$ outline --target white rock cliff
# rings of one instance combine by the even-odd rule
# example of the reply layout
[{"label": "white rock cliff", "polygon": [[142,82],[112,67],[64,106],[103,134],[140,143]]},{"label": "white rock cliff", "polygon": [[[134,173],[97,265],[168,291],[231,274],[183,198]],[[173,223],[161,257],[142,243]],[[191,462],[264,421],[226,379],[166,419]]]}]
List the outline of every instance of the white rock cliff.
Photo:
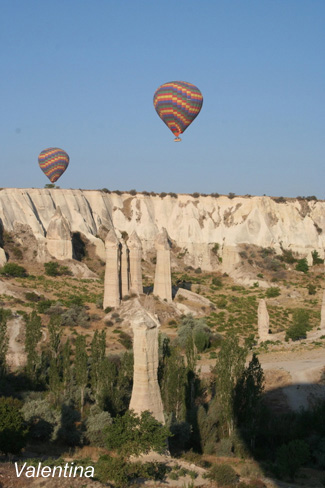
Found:
[{"label": "white rock cliff", "polygon": [[[206,270],[216,269],[229,271],[237,262],[236,247],[240,244],[252,244],[263,247],[270,247],[279,251],[282,246],[310,259],[312,250],[317,250],[322,258],[324,257],[325,237],[325,202],[290,199],[280,204],[270,197],[236,197],[231,199],[225,196],[216,198],[211,196],[194,198],[190,195],[178,195],[178,198],[153,196],[107,193],[100,191],[53,189],[18,189],[14,188],[0,190],[0,216],[6,231],[13,231],[15,222],[29,225],[35,237],[40,241],[45,239],[46,231],[56,208],[60,206],[63,215],[69,223],[72,232],[81,232],[95,245],[99,255],[104,258],[104,244],[97,236],[101,227],[111,228],[131,234],[135,229],[141,241],[144,255],[153,248],[156,236],[164,226],[169,236],[177,246],[188,251],[184,257],[186,264]],[[211,250],[217,242],[220,246],[220,255],[223,263],[217,263]]]}]

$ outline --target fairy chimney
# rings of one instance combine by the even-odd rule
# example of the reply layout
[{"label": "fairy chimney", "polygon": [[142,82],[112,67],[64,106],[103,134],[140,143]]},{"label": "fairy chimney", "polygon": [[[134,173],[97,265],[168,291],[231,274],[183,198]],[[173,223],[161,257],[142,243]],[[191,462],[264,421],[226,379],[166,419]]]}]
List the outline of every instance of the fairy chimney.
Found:
[{"label": "fairy chimney", "polygon": [[160,298],[168,302],[172,301],[171,267],[170,250],[170,245],[168,240],[168,236],[167,232],[164,227],[161,232],[157,235],[155,243],[155,247],[157,252],[155,276],[153,293]]},{"label": "fairy chimney", "polygon": [[261,299],[259,303],[258,310],[258,330],[259,342],[261,342],[265,341],[269,339],[269,315],[267,310],[266,303],[264,299]]},{"label": "fairy chimney", "polygon": [[164,423],[163,405],[158,380],[158,365],[159,361],[158,352],[158,332],[159,324],[158,320],[139,304],[132,318],[134,362],[133,389],[129,408],[138,414],[144,411],[149,411],[159,422]]},{"label": "fairy chimney", "polygon": [[142,247],[141,242],[136,232],[134,231],[128,240],[129,255],[130,275],[130,292],[138,295],[143,293],[142,276],[141,261],[142,263]]},{"label": "fairy chimney", "polygon": [[120,286],[120,243],[113,229],[108,232],[105,240],[106,260],[105,272],[104,289],[104,293],[103,308],[112,307],[118,307],[120,304],[120,297],[121,293]]}]

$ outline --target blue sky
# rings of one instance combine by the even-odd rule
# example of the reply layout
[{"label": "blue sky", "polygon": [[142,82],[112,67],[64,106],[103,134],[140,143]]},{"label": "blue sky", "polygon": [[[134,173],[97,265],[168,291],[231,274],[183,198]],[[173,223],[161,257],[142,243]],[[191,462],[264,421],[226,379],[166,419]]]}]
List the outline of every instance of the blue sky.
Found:
[{"label": "blue sky", "polygon": [[[178,0],[27,0],[0,0],[1,107],[0,112],[1,151],[0,155],[1,187],[42,187],[49,182],[38,166],[38,153],[48,147],[60,147],[70,154],[70,166],[58,182],[62,188],[141,190],[188,193],[209,192],[281,196],[314,195],[324,199],[325,125],[325,5],[324,0]],[[174,143],[172,134],[154,111],[152,102],[153,92],[163,83],[177,80],[188,81],[198,86],[204,97],[203,110],[182,137],[182,143]]]}]

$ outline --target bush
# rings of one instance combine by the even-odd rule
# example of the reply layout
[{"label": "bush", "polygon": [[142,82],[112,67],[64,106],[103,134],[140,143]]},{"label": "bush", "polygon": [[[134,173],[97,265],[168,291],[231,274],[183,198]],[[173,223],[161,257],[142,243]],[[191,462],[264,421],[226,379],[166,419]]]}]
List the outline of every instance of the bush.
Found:
[{"label": "bush", "polygon": [[297,264],[295,268],[298,271],[300,271],[304,273],[307,273],[309,269],[309,268],[306,257],[302,259],[298,260]]},{"label": "bush", "polygon": [[219,488],[227,488],[234,487],[237,483],[238,477],[234,469],[230,465],[224,464],[214,465],[210,468],[208,475],[209,478],[217,483]]},{"label": "bush", "polygon": [[0,397],[0,451],[6,455],[9,453],[18,454],[25,445],[26,443],[27,430],[21,411],[21,405],[19,401],[11,397]]},{"label": "bush", "polygon": [[105,429],[106,439],[106,445],[108,449],[112,449],[125,456],[145,454],[152,450],[157,452],[162,453],[166,450],[166,440],[171,434],[168,428],[159,423],[148,411],[142,412],[139,417],[132,411],[127,411],[123,417],[117,416],[114,420],[112,424]]},{"label": "bush", "polygon": [[319,256],[319,254],[315,249],[312,253],[313,265],[322,264],[324,263],[324,259],[321,259]]},{"label": "bush", "polygon": [[281,293],[279,288],[277,287],[271,287],[266,290],[266,296],[267,298],[271,298],[279,296],[280,294]]},{"label": "bush", "polygon": [[308,284],[308,294],[311,295],[315,295],[317,290],[317,289],[316,285],[312,284]]},{"label": "bush", "polygon": [[78,305],[72,305],[70,308],[63,312],[61,317],[63,322],[61,322],[62,326],[80,326],[87,329],[90,325],[90,318],[83,307]]},{"label": "bush", "polygon": [[45,273],[46,275],[54,277],[60,275],[59,264],[56,262],[52,261],[50,262],[44,263]]},{"label": "bush", "polygon": [[287,342],[290,338],[294,341],[307,338],[306,337],[307,332],[310,328],[309,319],[309,311],[302,309],[296,309],[293,313],[293,323],[288,329],[286,333],[285,339]]},{"label": "bush", "polygon": [[215,277],[212,280],[212,284],[217,287],[220,288],[224,285],[223,284],[221,278]]},{"label": "bush", "polygon": [[302,440],[294,440],[286,444],[281,446],[277,451],[277,464],[279,471],[282,476],[289,476],[292,481],[294,480],[294,477],[300,467],[304,465],[309,459],[310,454],[308,445]]},{"label": "bush", "polygon": [[105,411],[102,411],[95,405],[91,407],[90,412],[86,420],[86,432],[85,434],[86,438],[90,444],[99,447],[105,447],[105,435],[103,431],[106,427],[112,423],[112,419],[109,413]]},{"label": "bush", "polygon": [[9,262],[4,265],[0,270],[0,274],[2,275],[14,277],[26,277],[27,273],[25,268],[15,263],[11,263]]},{"label": "bush", "polygon": [[42,400],[37,399],[26,401],[22,408],[22,414],[29,427],[29,435],[34,439],[43,441],[56,440],[57,433],[60,426],[60,421],[61,415],[60,411],[53,409],[47,400]]}]

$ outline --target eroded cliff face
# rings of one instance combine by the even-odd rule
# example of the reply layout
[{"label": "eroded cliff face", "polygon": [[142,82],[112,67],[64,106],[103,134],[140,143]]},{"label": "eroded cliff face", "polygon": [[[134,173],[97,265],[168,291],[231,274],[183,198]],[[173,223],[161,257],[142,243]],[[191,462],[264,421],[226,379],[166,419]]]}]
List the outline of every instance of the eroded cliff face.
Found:
[{"label": "eroded cliff face", "polygon": [[[153,196],[107,193],[99,191],[67,190],[61,189],[2,189],[0,193],[0,217],[6,231],[14,231],[15,223],[28,224],[39,243],[45,240],[48,227],[58,205],[69,224],[72,232],[80,232],[96,245],[97,254],[104,260],[105,250],[103,241],[96,236],[100,235],[103,228],[108,229],[114,228],[116,232],[127,232],[129,236],[136,231],[142,243],[144,254],[153,250],[156,236],[164,226],[169,236],[183,252],[186,264],[207,270],[218,269],[227,272],[238,264],[237,245],[242,244],[252,244],[263,247],[270,247],[280,251],[281,247],[289,249],[310,260],[312,250],[316,250],[324,258],[325,228],[325,202],[321,201],[289,200],[284,203],[276,203],[271,197],[236,197],[231,199],[225,196],[215,198],[210,196],[195,198],[189,195],[178,195],[178,198]],[[218,256],[212,250],[217,242],[219,245]],[[221,265],[217,257],[223,257]]]}]

